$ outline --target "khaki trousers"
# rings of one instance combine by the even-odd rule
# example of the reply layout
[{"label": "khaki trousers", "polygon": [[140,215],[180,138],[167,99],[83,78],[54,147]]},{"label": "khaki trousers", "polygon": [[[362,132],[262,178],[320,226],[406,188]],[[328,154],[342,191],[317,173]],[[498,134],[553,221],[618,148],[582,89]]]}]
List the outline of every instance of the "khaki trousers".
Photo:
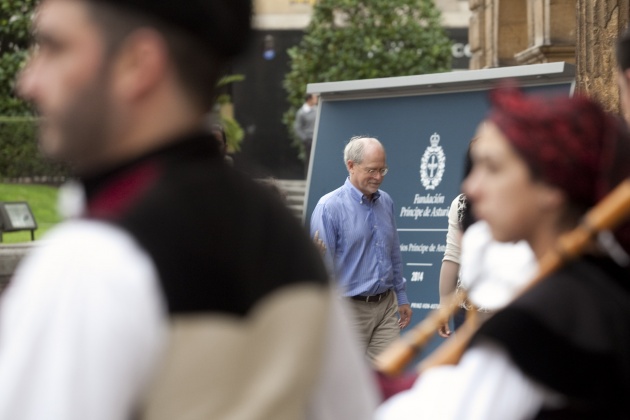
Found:
[{"label": "khaki trousers", "polygon": [[365,350],[368,359],[372,360],[383,351],[386,347],[400,336],[400,329],[398,324],[399,318],[397,315],[398,308],[397,301],[394,291],[390,291],[387,297],[378,302],[365,302],[349,299],[354,314],[353,325],[361,344]]}]

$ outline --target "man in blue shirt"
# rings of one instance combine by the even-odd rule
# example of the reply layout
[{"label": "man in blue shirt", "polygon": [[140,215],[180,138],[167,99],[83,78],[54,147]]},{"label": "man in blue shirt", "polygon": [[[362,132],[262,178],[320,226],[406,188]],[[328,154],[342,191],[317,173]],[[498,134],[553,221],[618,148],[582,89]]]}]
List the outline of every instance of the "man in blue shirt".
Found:
[{"label": "man in blue shirt", "polygon": [[343,186],[327,194],[320,199],[311,217],[311,235],[319,237],[325,248],[325,257],[335,277],[354,308],[356,330],[366,350],[369,359],[373,359],[399,336],[399,330],[409,324],[412,313],[405,289],[405,280],[402,276],[402,264],[398,236],[395,224],[393,202],[390,196],[379,188],[388,170],[384,147],[377,139],[360,136],[351,138],[344,151],[344,159],[349,175]]}]

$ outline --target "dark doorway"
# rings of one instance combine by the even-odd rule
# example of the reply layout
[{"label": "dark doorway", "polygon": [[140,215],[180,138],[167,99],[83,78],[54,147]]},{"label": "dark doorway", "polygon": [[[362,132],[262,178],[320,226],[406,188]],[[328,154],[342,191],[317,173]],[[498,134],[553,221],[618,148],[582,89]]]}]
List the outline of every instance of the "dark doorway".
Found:
[{"label": "dark doorway", "polygon": [[297,149],[293,148],[286,128],[282,121],[282,115],[288,108],[287,95],[282,85],[285,75],[289,70],[289,60],[287,49],[299,43],[303,35],[302,30],[257,30],[251,48],[233,67],[233,73],[245,74],[246,79],[233,85],[231,89],[236,118],[246,132],[240,152],[235,154],[234,158],[236,167],[256,177],[272,176],[281,179],[304,179],[303,163],[297,158]]}]

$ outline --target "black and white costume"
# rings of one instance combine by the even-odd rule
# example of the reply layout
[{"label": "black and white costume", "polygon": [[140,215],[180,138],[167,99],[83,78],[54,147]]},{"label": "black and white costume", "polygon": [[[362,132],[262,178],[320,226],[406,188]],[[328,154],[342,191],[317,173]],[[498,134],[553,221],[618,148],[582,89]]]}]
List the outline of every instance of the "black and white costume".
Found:
[{"label": "black and white costume", "polygon": [[618,419],[627,418],[626,396],[630,394],[630,367],[627,362],[630,351],[630,287],[628,271],[606,258],[587,257],[569,264],[543,281],[484,323],[458,365],[437,367],[424,372],[411,389],[394,396],[378,409],[376,420],[389,420],[412,416],[419,419],[476,419],[490,420],[513,419]]},{"label": "black and white costume", "polygon": [[345,320],[347,316],[327,281],[325,269],[306,232],[273,193],[223,164],[213,138],[202,133],[184,138],[163,149],[99,175],[83,179],[87,202],[83,217],[58,225],[21,265],[0,305],[0,418],[16,420],[37,419],[84,420],[173,419],[368,419],[376,403],[375,390]]}]

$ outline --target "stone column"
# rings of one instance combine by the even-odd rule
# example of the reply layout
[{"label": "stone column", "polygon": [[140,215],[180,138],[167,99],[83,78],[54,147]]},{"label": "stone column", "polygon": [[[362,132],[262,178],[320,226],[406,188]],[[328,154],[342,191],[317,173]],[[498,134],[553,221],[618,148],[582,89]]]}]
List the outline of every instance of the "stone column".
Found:
[{"label": "stone column", "polygon": [[619,94],[616,82],[616,64],[614,54],[615,40],[628,24],[630,16],[630,0],[577,0],[577,46],[576,50],[577,78],[577,91],[599,100],[610,112],[620,113]]},{"label": "stone column", "polygon": [[527,48],[528,44],[528,23],[527,2],[520,0],[495,0],[494,4],[495,9],[496,33],[496,51],[495,66],[502,67],[507,66],[511,66],[519,64],[515,58],[516,53]]},{"label": "stone column", "polygon": [[489,41],[487,36],[486,23],[486,0],[469,0],[469,7],[472,13],[470,21],[469,32],[469,42],[472,55],[469,67],[471,70],[489,67],[488,58]]}]

